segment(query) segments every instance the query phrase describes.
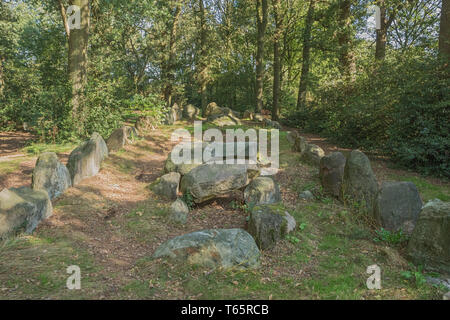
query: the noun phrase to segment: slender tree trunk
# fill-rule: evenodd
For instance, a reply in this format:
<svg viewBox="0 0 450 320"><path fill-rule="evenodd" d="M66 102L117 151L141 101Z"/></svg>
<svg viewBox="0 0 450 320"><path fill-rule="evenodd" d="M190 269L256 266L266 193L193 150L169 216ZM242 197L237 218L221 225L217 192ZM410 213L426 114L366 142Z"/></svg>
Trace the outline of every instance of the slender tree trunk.
<svg viewBox="0 0 450 320"><path fill-rule="evenodd" d="M167 64L165 68L165 81L164 96L167 106L171 107L172 105L173 83L175 79L175 68L176 46L176 42L178 22L181 12L181 3L177 0L174 14L170 32L169 46L168 51L168 59Z"/></svg>
<svg viewBox="0 0 450 320"><path fill-rule="evenodd" d="M204 0L199 0L200 8L200 73L199 77L200 83L201 105L202 112L205 112L207 104L207 90L206 92L207 84L207 76L206 53L206 39L207 35L205 15L205 11Z"/></svg>
<svg viewBox="0 0 450 320"><path fill-rule="evenodd" d="M4 93L5 83L3 67L4 61L5 63L5 59L4 57L0 57L0 98L3 97Z"/></svg>
<svg viewBox="0 0 450 320"><path fill-rule="evenodd" d="M300 79L298 95L297 104L297 110L305 109L306 103L306 95L309 77L310 62L311 40L311 35L312 25L314 21L315 0L310 0L310 3L306 19L306 23L303 38L303 54L301 75Z"/></svg>
<svg viewBox="0 0 450 320"><path fill-rule="evenodd" d="M351 6L352 0L341 0L339 6L339 14L340 30L338 36L339 49L340 49L339 57L341 73L344 78L350 80L354 80L354 76L356 71L356 67L353 54L351 50L352 49L351 18Z"/></svg>
<svg viewBox="0 0 450 320"><path fill-rule="evenodd" d="M256 111L261 112L263 108L263 92L264 70L264 37L266 29L267 24L268 4L267 0L256 0L257 24L257 43L256 66Z"/></svg>
<svg viewBox="0 0 450 320"><path fill-rule="evenodd" d="M439 49L440 55L450 60L450 0L442 0L441 18L440 22L439 45Z"/></svg>
<svg viewBox="0 0 450 320"><path fill-rule="evenodd" d="M64 27L66 32L67 39L69 39L70 34L70 30L68 22L65 8L63 3L62 0L57 0L60 12L63 22Z"/></svg>
<svg viewBox="0 0 450 320"><path fill-rule="evenodd" d="M69 79L72 86L72 97L71 101L72 107L72 117L75 122L79 134L83 133L84 124L83 113L84 93L87 83L88 46L90 19L90 11L89 0L71 0L69 5L77 5L80 9L80 29L74 29L70 30L69 35L68 66Z"/></svg>
<svg viewBox="0 0 450 320"><path fill-rule="evenodd" d="M380 61L384 59L386 55L387 33L388 25L387 27L386 12L386 7L384 1L385 0L379 0L378 5L379 3L380 11L381 27L380 29L376 31L376 51L375 56L376 60Z"/></svg>
<svg viewBox="0 0 450 320"><path fill-rule="evenodd" d="M273 70L274 74L273 85L273 100L272 119L278 122L280 114L279 102L281 87L281 68L280 49L279 51L280 44L280 40L282 33L282 19L280 15L280 0L273 0L273 4L274 16L276 28L274 38L274 55Z"/></svg>

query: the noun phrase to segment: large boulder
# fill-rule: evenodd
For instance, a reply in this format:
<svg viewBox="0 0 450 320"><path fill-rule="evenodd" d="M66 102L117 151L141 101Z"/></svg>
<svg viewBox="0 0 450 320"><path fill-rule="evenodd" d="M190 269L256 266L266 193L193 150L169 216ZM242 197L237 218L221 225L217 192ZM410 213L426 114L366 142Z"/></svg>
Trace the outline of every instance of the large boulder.
<svg viewBox="0 0 450 320"><path fill-rule="evenodd" d="M224 114L224 112L221 107L220 107L214 102L212 102L208 104L203 115L204 117L208 118L212 116L220 116Z"/></svg>
<svg viewBox="0 0 450 320"><path fill-rule="evenodd" d="M370 213L373 212L373 204L378 191L378 186L375 175L372 170L370 162L367 156L359 150L353 150L348 157L344 171L344 178L342 186L343 194L344 198L347 197L356 202L365 206L366 210Z"/></svg>
<svg viewBox="0 0 450 320"><path fill-rule="evenodd" d="M342 184L343 179L346 160L345 156L340 152L334 152L329 155L325 156L320 160L319 171L319 177L324 191L336 197L340 197Z"/></svg>
<svg viewBox="0 0 450 320"><path fill-rule="evenodd" d="M124 147L125 145L130 144L135 140L137 136L137 132L135 128L127 126L123 126L123 127L117 129L113 131L109 138L107 139L106 144L109 152L112 152L117 151Z"/></svg>
<svg viewBox="0 0 450 320"><path fill-rule="evenodd" d="M429 269L450 274L450 202L443 202L437 199L429 202L422 208L407 247L407 254L414 263L421 265Z"/></svg>
<svg viewBox="0 0 450 320"><path fill-rule="evenodd" d="M376 197L374 205L374 217L383 228L390 231L396 231L401 230L409 235L412 232L417 219L422 208L423 204L416 186L411 182L383 182Z"/></svg>
<svg viewBox="0 0 450 320"><path fill-rule="evenodd" d="M184 108L183 113L183 117L188 120L195 120L196 118L199 114L199 109L191 104L187 104Z"/></svg>
<svg viewBox="0 0 450 320"><path fill-rule="evenodd" d="M245 189L244 194L244 199L247 204L259 205L270 204L276 203L281 201L281 196L279 186L271 177L258 177L251 182Z"/></svg>
<svg viewBox="0 0 450 320"><path fill-rule="evenodd" d="M283 206L271 205L260 205L262 206L257 206L252 209L248 226L249 233L254 237L258 247L262 250L270 249L274 247L278 241L284 238L289 233L295 230L296 222L294 218L289 214Z"/></svg>
<svg viewBox="0 0 450 320"><path fill-rule="evenodd" d="M199 231L179 236L169 240L159 246L153 255L153 258L169 258L194 265L198 265L210 268L255 268L259 266L259 261L260 253L252 236L242 229L214 229Z"/></svg>
<svg viewBox="0 0 450 320"><path fill-rule="evenodd" d="M170 209L169 219L172 221L177 222L175 223L185 224L187 220L189 212L189 209L187 205L184 201L179 198L171 204Z"/></svg>
<svg viewBox="0 0 450 320"><path fill-rule="evenodd" d="M84 142L71 152L68 160L67 167L70 173L72 181L72 185L76 185L85 178L96 175L100 169L101 163L108 155L108 149L104 140L99 134L95 132L92 135L90 139Z"/></svg>
<svg viewBox="0 0 450 320"><path fill-rule="evenodd" d="M66 166L59 161L57 155L52 152L40 154L32 175L32 189L37 190L46 190L51 200L61 195L65 190L71 186L71 179L70 174Z"/></svg>
<svg viewBox="0 0 450 320"><path fill-rule="evenodd" d="M0 193L0 239L2 239L16 234L21 232L30 233L36 228L40 221L49 217L52 215L52 204L47 192L44 190L34 190L28 187L5 189Z"/></svg>
<svg viewBox="0 0 450 320"><path fill-rule="evenodd" d="M211 123L219 127L232 126L234 126L240 124L240 121L237 119L235 119L227 115L223 115L218 117L213 118L209 117L207 121L211 121Z"/></svg>
<svg viewBox="0 0 450 320"><path fill-rule="evenodd" d="M180 173L176 172L170 172L170 173L163 175L159 180L153 187L153 192L158 195L165 198L172 200L176 200L178 195L180 179L181 177Z"/></svg>
<svg viewBox="0 0 450 320"><path fill-rule="evenodd" d="M182 178L181 183L181 191L184 193L188 192L193 196L195 203L200 203L242 188L248 185L253 177L259 175L259 171L254 166L233 164L203 164L193 169Z"/></svg>
<svg viewBox="0 0 450 320"><path fill-rule="evenodd" d="M165 124L171 125L175 123L177 121L181 120L183 115L183 108L181 107L176 103L174 103L169 109L166 115L165 120Z"/></svg>
<svg viewBox="0 0 450 320"><path fill-rule="evenodd" d="M302 158L308 162L314 164L314 165L318 165L320 164L320 160L324 157L325 153L324 153L323 149L316 145L312 144L307 144L306 149L302 154Z"/></svg>

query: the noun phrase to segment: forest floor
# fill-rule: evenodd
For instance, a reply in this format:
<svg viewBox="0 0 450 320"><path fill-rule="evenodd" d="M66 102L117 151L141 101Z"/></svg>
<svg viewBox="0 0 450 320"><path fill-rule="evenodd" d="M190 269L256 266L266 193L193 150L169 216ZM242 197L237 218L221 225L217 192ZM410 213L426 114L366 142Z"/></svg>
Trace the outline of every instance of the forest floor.
<svg viewBox="0 0 450 320"><path fill-rule="evenodd" d="M53 202L54 211L51 217L41 223L32 235L24 235L0 242L0 299L442 299L443 289L423 283L426 273L407 263L404 257L405 241L390 241L376 240L377 234L370 220L355 207L345 206L336 200L322 196L313 201L298 200L298 194L305 190L319 189L318 169L300 161L299 154L291 151L284 131L280 135L280 170L274 178L280 185L285 206L297 220L297 229L273 249L262 252L260 268L255 270L211 270L185 265L180 266L168 261L151 259L151 255L161 243L174 236L209 228L246 228L247 213L238 206L243 200L240 192L202 204L191 211L187 225L171 224L167 218L169 203L155 196L147 187L162 174L164 162L173 145L170 141L170 134L175 128L184 127L193 128L189 123L180 123L175 126L163 126L108 157L98 175L84 180ZM27 134L1 133L0 138L0 189L29 185L37 153L44 151L55 151L65 163L74 145L33 145L26 147L24 141L33 138ZM415 173L391 168L390 161L372 158L372 166L379 180L408 180L416 184L424 201L436 198L450 202L450 183L434 178L422 177ZM367 266L379 264L382 274L382 290L367 290ZM81 290L66 289L66 267L77 264L81 270ZM338 149L317 136L302 133L309 142L320 145L328 153ZM412 278L406 274L416 274Z"/></svg>

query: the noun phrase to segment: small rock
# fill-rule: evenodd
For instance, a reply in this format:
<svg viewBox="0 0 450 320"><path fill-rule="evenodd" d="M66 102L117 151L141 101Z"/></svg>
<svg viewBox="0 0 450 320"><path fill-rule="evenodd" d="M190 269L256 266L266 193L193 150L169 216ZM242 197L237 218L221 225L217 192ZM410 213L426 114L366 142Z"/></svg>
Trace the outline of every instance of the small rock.
<svg viewBox="0 0 450 320"><path fill-rule="evenodd" d="M299 194L299 199L306 200L311 200L315 199L315 198L312 192L308 190L304 191Z"/></svg>
<svg viewBox="0 0 450 320"><path fill-rule="evenodd" d="M443 300L450 300L450 291L448 292L443 296Z"/></svg>
<svg viewBox="0 0 450 320"><path fill-rule="evenodd" d="M180 199L178 199L170 205L170 212L169 219L177 223L184 224L186 223L189 212L189 208L188 207L184 201Z"/></svg>
<svg viewBox="0 0 450 320"><path fill-rule="evenodd" d="M281 206L269 205L255 206L250 215L248 226L249 233L254 237L259 249L264 250L273 248L278 241L284 238L287 234L295 229L295 219Z"/></svg>
<svg viewBox="0 0 450 320"><path fill-rule="evenodd" d="M281 196L278 183L277 183L270 177L258 177L251 182L245 189L244 194L244 199L247 204L259 205L270 204L276 203L281 201Z"/></svg>
<svg viewBox="0 0 450 320"><path fill-rule="evenodd" d="M302 158L308 162L318 165L320 164L320 161L325 154L323 150L323 149L316 145L312 144L307 144L306 149L302 154Z"/></svg>
<svg viewBox="0 0 450 320"><path fill-rule="evenodd" d="M117 151L124 147L125 145L130 144L134 141L137 136L137 132L136 129L128 126L124 126L122 127L117 129L113 131L109 138L107 139L106 143L109 152Z"/></svg>
<svg viewBox="0 0 450 320"><path fill-rule="evenodd" d="M176 200L177 198L181 176L178 172L172 172L162 176L157 184L153 187L153 191L158 195L166 198L172 200Z"/></svg>

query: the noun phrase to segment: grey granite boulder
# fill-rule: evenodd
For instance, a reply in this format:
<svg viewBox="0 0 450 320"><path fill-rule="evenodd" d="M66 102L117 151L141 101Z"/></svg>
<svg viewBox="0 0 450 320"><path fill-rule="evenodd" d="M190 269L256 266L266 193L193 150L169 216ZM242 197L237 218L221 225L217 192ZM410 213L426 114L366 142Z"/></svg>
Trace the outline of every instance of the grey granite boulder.
<svg viewBox="0 0 450 320"><path fill-rule="evenodd" d="M270 177L258 177L251 182L245 189L244 194L244 199L247 204L259 205L276 203L281 201L281 196L279 186L277 182Z"/></svg>
<svg viewBox="0 0 450 320"><path fill-rule="evenodd" d="M295 220L287 211L283 206L271 205L264 205L260 206L257 206L252 209L248 226L249 233L254 237L258 247L262 250L273 248L279 240L283 239L286 235L295 229L296 224Z"/></svg>
<svg viewBox="0 0 450 320"><path fill-rule="evenodd" d="M323 149L316 145L312 144L308 144L306 147L306 151L305 149L303 153L302 151L302 159L306 160L306 161L315 165L319 165L322 158L325 154L323 150Z"/></svg>
<svg viewBox="0 0 450 320"><path fill-rule="evenodd" d="M233 164L203 164L193 169L182 178L181 183L181 190L183 193L188 192L192 195L196 203L200 203L242 188L248 185L253 178L259 175L259 170L253 166Z"/></svg>
<svg viewBox="0 0 450 320"><path fill-rule="evenodd" d="M376 197L374 207L374 216L378 223L387 230L394 232L400 230L408 234L412 232L420 212L422 208L423 204L416 186L411 182L383 182Z"/></svg>
<svg viewBox="0 0 450 320"><path fill-rule="evenodd" d="M52 199L56 198L62 194L65 190L71 186L71 179L70 174L66 166L59 161L57 155L52 152L40 154L32 175L32 189L37 190L46 190L51 200Z"/></svg>
<svg viewBox="0 0 450 320"><path fill-rule="evenodd" d="M175 223L185 224L187 220L189 212L189 208L188 207L184 201L178 198L178 199L171 204L170 209L169 219L172 221L177 222Z"/></svg>
<svg viewBox="0 0 450 320"><path fill-rule="evenodd" d="M342 183L344 175L344 171L346 162L345 156L340 152L334 152L329 155L325 156L320 160L319 171L319 177L324 191L336 197L340 197L341 193Z"/></svg>
<svg viewBox="0 0 450 320"><path fill-rule="evenodd" d="M168 258L195 265L198 265L210 268L255 268L259 266L259 261L260 253L252 236L242 229L213 229L199 231L179 236L169 240L159 246L153 255L153 258Z"/></svg>
<svg viewBox="0 0 450 320"><path fill-rule="evenodd" d="M47 192L44 190L36 190L26 187L5 189L0 193L0 239L23 232L27 233L31 233L43 219L49 218L52 214L52 204Z"/></svg>
<svg viewBox="0 0 450 320"><path fill-rule="evenodd" d="M135 128L127 126L123 126L123 127L117 129L113 131L108 139L107 138L106 144L109 152L112 152L117 151L124 147L125 145L133 143L137 136L137 132Z"/></svg>
<svg viewBox="0 0 450 320"><path fill-rule="evenodd" d="M378 184L375 175L372 170L370 162L367 156L359 150L353 150L348 157L344 171L344 178L342 186L343 196L364 205L367 212L371 213L373 210L374 201L378 191Z"/></svg>
<svg viewBox="0 0 450 320"><path fill-rule="evenodd" d="M422 209L415 226L407 247L407 254L412 261L417 264L436 271L450 274L450 202L443 202L437 199L428 202Z"/></svg>
<svg viewBox="0 0 450 320"><path fill-rule="evenodd" d="M90 139L84 142L71 152L68 160L67 167L70 173L72 181L72 185L76 185L85 178L93 176L99 172L102 162L108 155L108 149L104 140L98 133L93 133Z"/></svg>
<svg viewBox="0 0 450 320"><path fill-rule="evenodd" d="M170 172L170 173L163 175L159 180L153 187L153 192L158 195L164 198L171 200L176 200L177 198L181 176L178 172Z"/></svg>

